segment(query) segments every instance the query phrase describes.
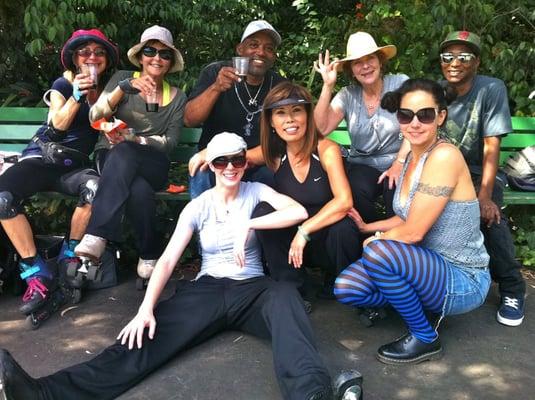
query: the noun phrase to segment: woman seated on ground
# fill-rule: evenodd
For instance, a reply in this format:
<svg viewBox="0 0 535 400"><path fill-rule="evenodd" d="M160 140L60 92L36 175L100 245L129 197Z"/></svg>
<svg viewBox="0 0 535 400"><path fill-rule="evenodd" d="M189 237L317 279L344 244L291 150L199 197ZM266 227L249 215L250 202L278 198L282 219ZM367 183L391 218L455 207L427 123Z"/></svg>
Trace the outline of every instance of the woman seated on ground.
<svg viewBox="0 0 535 400"><path fill-rule="evenodd" d="M61 54L61 61L65 69L63 76L55 80L50 90L45 93L44 100L49 106L47 122L39 129L30 143L23 151L20 160L0 176L0 221L2 226L21 258L19 265L22 278L26 280L28 287L23 297L21 312L29 314L39 308L45 301L56 284L55 274L38 254L29 222L22 212L22 202L36 193L46 191L57 191L80 198L72 217L70 233L61 250L60 259L74 257L72 251L83 235L91 212L91 206L98 179L97 172L90 168L89 157L98 139L98 132L91 128L88 116L90 107L97 99L118 61L118 50L100 30L76 30L64 45ZM52 141L63 147L62 158L53 155L47 149ZM85 68L95 68L98 85Z"/></svg>
<svg viewBox="0 0 535 400"><path fill-rule="evenodd" d="M480 224L479 206L468 168L460 151L438 135L439 128L443 126L447 117L447 103L455 97L449 87L445 89L434 81L423 79L409 79L397 90L384 96L382 106L391 112L395 112L405 139L409 141L411 150L404 165L393 201L396 217L366 224L354 209L351 214L362 232L377 232L366 240L362 258L343 271L336 281L335 293L340 302L355 306L382 306L389 304L402 316L408 327L408 333L393 342L380 347L377 356L380 361L390 364L402 364L415 363L439 357L442 351L437 332L440 318L434 328L423 311L429 311L443 316L464 313L476 308L484 302L491 282L487 266L489 257L484 247Z"/></svg>
<svg viewBox="0 0 535 400"><path fill-rule="evenodd" d="M365 32L357 32L350 36L347 43L347 57L339 61L330 62L328 49L324 57L320 54L314 69L321 74L324 84L313 115L318 128L322 135L329 135L345 118L351 141L351 145L347 159L346 167L355 207L366 221L374 221L378 219L376 211L376 201L382 194L387 218L393 216L392 205L394 186L397 182L404 160L409 149L408 142L402 140L399 125L395 116L380 107L381 99L384 93L397 89L408 78L405 74L385 75L386 62L396 55L396 47L392 45L378 47L372 36ZM337 79L337 72L342 70L356 83L343 88L331 101L332 95Z"/></svg>
<svg viewBox="0 0 535 400"><path fill-rule="evenodd" d="M161 243L156 232L156 207L155 192L163 188L167 182L170 163L167 155L177 144L181 127L186 96L179 89L170 86L165 79L166 75L183 69L183 60L179 51L174 47L171 33L165 27L153 26L143 32L140 42L128 50L128 57L132 64L141 68L141 72L119 71L112 76L103 93L89 113L92 121L114 116L127 124L133 131L134 135L102 136L96 147L97 167L101 175L100 186L93 203L93 210L86 234L74 251L78 255L90 258L98 262L104 250L107 241L120 241L123 213L127 215L133 225L139 257L138 272L142 278L148 278L161 252ZM156 93L155 110L149 108L148 97Z"/></svg>
<svg viewBox="0 0 535 400"><path fill-rule="evenodd" d="M310 217L300 225L273 231L266 230L259 233L268 270L273 279L291 281L299 287L303 285L305 271L302 266L310 263L311 259L306 257L314 247L327 252L332 271L327 271L323 294L332 298L334 279L340 270L360 255L359 234L357 227L347 215L352 205L351 191L345 173L339 145L328 139L320 139L313 120L314 110L310 93L305 88L290 82L283 82L274 87L268 94L264 102L261 117L261 142L262 154L259 160L254 160L255 164L265 161L268 167L275 171L275 189L304 205ZM270 210L269 205L263 204L258 207L253 215L259 215ZM306 246L311 241L317 246Z"/></svg>
<svg viewBox="0 0 535 400"><path fill-rule="evenodd" d="M29 400L45 398L86 400L115 398L182 351L208 339L217 333L228 329L239 330L271 340L277 379L284 399L332 399L330 377L316 349L311 325L296 288L289 284L275 282L264 275L260 247L255 234L264 229L280 228L295 224L307 217L306 210L291 198L280 194L263 184L255 182L240 182L246 167L245 151L247 147L244 140L236 134L222 133L215 136L207 145L206 160L215 175L216 185L186 205L180 216L175 230L151 277L144 299L137 314L119 334L117 343L106 349L96 358L43 378L33 379L26 375L7 351L0 351L0 396L5 391L11 400ZM202 267L194 281L182 280L172 297L155 305L193 233L198 231L202 253ZM252 210L261 201L269 202L274 208L273 212L258 218L250 218ZM358 386L359 379L354 377L353 385Z"/></svg>

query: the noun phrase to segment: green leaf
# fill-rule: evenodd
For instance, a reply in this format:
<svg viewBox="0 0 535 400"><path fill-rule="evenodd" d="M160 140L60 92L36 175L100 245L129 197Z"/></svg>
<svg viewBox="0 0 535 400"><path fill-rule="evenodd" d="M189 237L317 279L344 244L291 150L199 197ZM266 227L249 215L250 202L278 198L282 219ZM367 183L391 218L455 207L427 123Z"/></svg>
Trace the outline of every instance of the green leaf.
<svg viewBox="0 0 535 400"><path fill-rule="evenodd" d="M56 36L57 31L55 27L54 26L50 26L48 30L48 38L49 42L53 42Z"/></svg>

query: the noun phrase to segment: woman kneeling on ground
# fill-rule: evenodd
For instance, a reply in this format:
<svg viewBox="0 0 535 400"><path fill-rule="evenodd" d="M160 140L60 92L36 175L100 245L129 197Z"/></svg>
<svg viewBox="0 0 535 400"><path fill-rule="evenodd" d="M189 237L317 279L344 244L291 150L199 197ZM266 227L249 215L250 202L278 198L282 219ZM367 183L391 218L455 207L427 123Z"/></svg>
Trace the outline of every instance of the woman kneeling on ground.
<svg viewBox="0 0 535 400"><path fill-rule="evenodd" d="M409 79L398 90L385 94L381 106L396 114L404 137L410 142L411 150L403 168L395 194L393 204L396 215L388 219L366 224L356 211L350 213L362 232L377 232L366 240L362 258L345 269L335 282L335 294L341 302L355 306L382 306L389 304L401 315L408 327L408 333L393 342L379 347L377 356L380 361L389 364L402 364L415 363L440 357L442 350L437 331L440 319L434 328L423 311L429 311L443 316L464 313L479 307L484 301L490 285L488 266L489 257L483 245L483 236L479 228L480 220L479 206L468 168L460 151L439 136L438 131L445 123L447 116L447 105L455 96L449 88L445 89L434 81L423 79Z"/></svg>
<svg viewBox="0 0 535 400"><path fill-rule="evenodd" d="M334 279L343 268L360 256L359 232L353 221L346 215L353 205L351 190L346 176L339 146L331 140L320 137L314 122L314 109L311 95L305 88L290 82L283 82L274 87L268 94L264 102L261 117L261 159L254 160L255 164L265 161L268 167L275 171L275 189L304 205L310 217L300 225L278 230L259 232L259 238L264 250L267 267L273 279L293 282L304 292L305 269L301 266L310 264L313 249L326 252L331 269L327 271L324 289L319 296L334 298L333 291ZM270 211L269 205L259 205L254 215ZM249 151L247 156L254 156Z"/></svg>

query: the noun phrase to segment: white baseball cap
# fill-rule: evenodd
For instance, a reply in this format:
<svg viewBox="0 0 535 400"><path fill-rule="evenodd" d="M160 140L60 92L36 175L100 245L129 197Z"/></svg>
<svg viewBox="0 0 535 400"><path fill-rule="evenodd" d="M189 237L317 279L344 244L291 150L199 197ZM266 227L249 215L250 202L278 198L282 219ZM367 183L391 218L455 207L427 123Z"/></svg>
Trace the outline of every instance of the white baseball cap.
<svg viewBox="0 0 535 400"><path fill-rule="evenodd" d="M275 30L271 24L264 20L256 20L249 23L246 28L242 36L241 41L242 42L247 38L252 35L260 31L264 31L271 36L274 42L277 47L279 46L282 40L280 34Z"/></svg>

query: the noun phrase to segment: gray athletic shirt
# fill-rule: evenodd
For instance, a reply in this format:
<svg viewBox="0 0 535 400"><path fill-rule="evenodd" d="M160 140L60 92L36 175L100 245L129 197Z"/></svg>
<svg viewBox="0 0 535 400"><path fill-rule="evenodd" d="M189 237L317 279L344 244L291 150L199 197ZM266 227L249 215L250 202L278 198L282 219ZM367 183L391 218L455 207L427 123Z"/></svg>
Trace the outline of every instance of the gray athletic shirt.
<svg viewBox="0 0 535 400"><path fill-rule="evenodd" d="M181 221L189 225L192 230L199 233L200 243L202 251L202 261L201 270L195 279L207 275L217 278L228 278L236 280L241 280L264 275L261 257L261 248L254 231L250 231L245 244L245 266L242 268L237 265L234 259L233 252L236 230L242 226L245 221L249 220L253 210L258 203L267 200L269 194L273 193L273 189L261 183L255 182L241 182L238 196L227 209L216 206L214 195L215 188L206 191L186 205L180 217Z"/></svg>
<svg viewBox="0 0 535 400"><path fill-rule="evenodd" d="M159 107L158 112L146 112L146 101L138 94L125 94L114 110L110 109L107 99L108 95L117 87L119 81L132 77L134 72L121 70L112 76L106 85L104 90L95 104L90 108L90 120L94 121L103 118L108 118L113 115L128 124L129 128L133 128L136 135L145 137L148 145L162 152L169 153L176 147L183 124L183 115L186 98L185 94L177 89L177 93L168 105ZM102 134L94 149L99 150L103 148L111 148L106 136Z"/></svg>
<svg viewBox="0 0 535 400"><path fill-rule="evenodd" d="M380 107L376 109L375 113L369 116L362 97L362 87L356 84L342 88L332 100L332 106L343 110L351 140L351 146L348 161L352 163L368 165L382 171L388 169L396 157L401 145L399 135L400 127L395 115ZM395 90L409 77L403 74L396 75L385 75L383 79L383 86L381 97L387 92Z"/></svg>

